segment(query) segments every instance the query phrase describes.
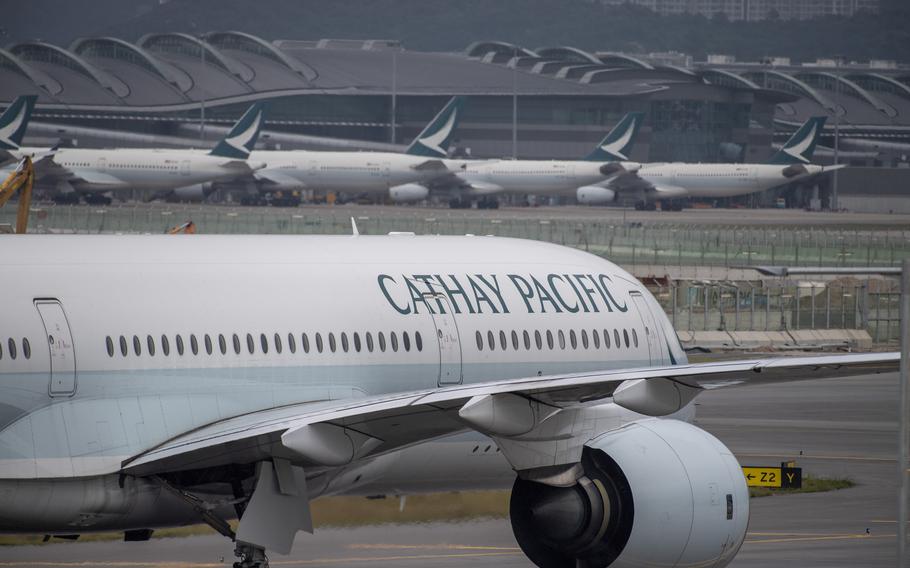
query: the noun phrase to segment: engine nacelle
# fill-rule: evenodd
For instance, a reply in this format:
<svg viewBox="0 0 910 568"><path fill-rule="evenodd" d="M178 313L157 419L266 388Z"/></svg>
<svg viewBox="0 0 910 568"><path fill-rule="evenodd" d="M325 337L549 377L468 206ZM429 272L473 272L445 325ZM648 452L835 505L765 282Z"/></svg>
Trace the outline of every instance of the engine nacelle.
<svg viewBox="0 0 910 568"><path fill-rule="evenodd" d="M616 193L614 190L598 186L584 186L577 189L577 202L584 204L600 204L612 202L616 199Z"/></svg>
<svg viewBox="0 0 910 568"><path fill-rule="evenodd" d="M213 193L215 189L211 183L201 183L197 184L176 188L167 196L167 201L186 202L199 202L204 201L207 197Z"/></svg>
<svg viewBox="0 0 910 568"><path fill-rule="evenodd" d="M584 472L573 485L559 487L519 478L513 487L510 515L516 538L525 554L541 568L581 565L602 568L626 568L648 566L726 566L733 558L744 541L748 522L749 496L741 468L729 449L710 434L685 422L665 419L644 419L606 433L586 444L581 464Z"/></svg>
<svg viewBox="0 0 910 568"><path fill-rule="evenodd" d="M389 191L391 200L398 202L407 202L418 201L426 199L429 194L429 189L422 185L415 183L409 183L391 187Z"/></svg>

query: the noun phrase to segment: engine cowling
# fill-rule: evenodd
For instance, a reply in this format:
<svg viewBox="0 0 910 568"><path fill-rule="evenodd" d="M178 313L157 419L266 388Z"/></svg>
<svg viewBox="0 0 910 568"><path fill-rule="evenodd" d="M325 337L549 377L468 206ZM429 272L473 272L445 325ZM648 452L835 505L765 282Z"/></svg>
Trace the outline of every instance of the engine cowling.
<svg viewBox="0 0 910 568"><path fill-rule="evenodd" d="M419 201L427 198L429 194L429 189L422 185L415 183L409 183L391 187L389 191L391 200L398 202L406 202Z"/></svg>
<svg viewBox="0 0 910 568"><path fill-rule="evenodd" d="M198 202L203 201L214 192L215 188L211 183L202 183L176 188L168 195L168 201L185 202Z"/></svg>
<svg viewBox="0 0 910 568"><path fill-rule="evenodd" d="M519 478L513 488L510 511L515 536L524 553L541 568L582 565L594 568L626 568L646 566L726 566L734 557L744 540L748 522L748 491L739 464L728 449L710 434L685 422L663 419L645 419L603 434L585 445L581 464L585 473L571 486L557 487Z"/></svg>
<svg viewBox="0 0 910 568"><path fill-rule="evenodd" d="M582 186L577 189L577 202L584 204L600 204L612 202L616 199L616 192L611 189L598 186Z"/></svg>

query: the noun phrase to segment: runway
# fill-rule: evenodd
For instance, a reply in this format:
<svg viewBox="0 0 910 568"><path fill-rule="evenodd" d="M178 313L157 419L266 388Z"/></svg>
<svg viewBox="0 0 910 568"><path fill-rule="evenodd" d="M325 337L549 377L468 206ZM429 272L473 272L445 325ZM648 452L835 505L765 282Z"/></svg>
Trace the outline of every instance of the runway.
<svg viewBox="0 0 910 568"><path fill-rule="evenodd" d="M752 499L750 527L745 544L731 566L737 568L779 566L877 568L896 564L897 442L897 373L878 376L710 391L699 398L697 422L725 442L744 465L775 465L782 460L795 459L806 475L847 477L857 482L857 487L828 493L781 495ZM291 557L273 556L271 565L280 567L387 568L413 566L443 568L462 566L525 568L531 565L518 550L507 519L402 526L390 525L319 530L315 536L301 534ZM107 568L192 568L230 566L232 546L226 539L214 535L179 539L158 539L137 543L109 542L56 543L40 546L3 547L0 566L28 568L65 568L92 566Z"/></svg>

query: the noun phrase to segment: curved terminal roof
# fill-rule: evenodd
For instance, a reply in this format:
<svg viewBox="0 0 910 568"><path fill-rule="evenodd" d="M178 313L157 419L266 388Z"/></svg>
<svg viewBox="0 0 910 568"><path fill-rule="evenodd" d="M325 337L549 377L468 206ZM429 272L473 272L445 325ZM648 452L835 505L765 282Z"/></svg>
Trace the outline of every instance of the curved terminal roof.
<svg viewBox="0 0 910 568"><path fill-rule="evenodd" d="M483 57L492 52L497 54L513 56L517 53L527 56L535 56L535 53L527 49L511 43L500 41L478 41L472 43L466 48L465 52L468 57Z"/></svg>
<svg viewBox="0 0 910 568"><path fill-rule="evenodd" d="M270 43L260 38L244 32L229 31L227 32L211 32L205 36L208 43L222 49L231 49L256 54L272 60L292 72L298 74L308 81L315 80L319 76L315 70L295 58L290 56Z"/></svg>
<svg viewBox="0 0 910 568"><path fill-rule="evenodd" d="M15 74L25 78L35 86L42 89L51 95L56 95L62 91L62 85L47 74L39 70L28 64L19 57L4 49L0 49L0 68L4 68L10 70ZM31 90L23 84L14 89L12 93L17 93L10 100L23 93ZM10 84L3 85L9 88ZM9 77L10 82L13 77ZM2 82L7 83L7 79Z"/></svg>
<svg viewBox="0 0 910 568"><path fill-rule="evenodd" d="M122 104L122 98L129 94L130 90L120 79L116 79L92 65L80 57L62 48L41 41L18 43L9 49L10 53L31 66L53 77L61 87L59 94L80 102L102 101L108 104Z"/></svg>
<svg viewBox="0 0 910 568"><path fill-rule="evenodd" d="M577 48L569 46L554 46L552 47L543 47L535 50L536 54L541 57L573 62L599 65L603 65L602 61L592 54Z"/></svg>
<svg viewBox="0 0 910 568"><path fill-rule="evenodd" d="M607 65L618 67L625 67L647 69L655 69L652 65L638 58L625 54L610 52L598 53L596 56L600 61Z"/></svg>

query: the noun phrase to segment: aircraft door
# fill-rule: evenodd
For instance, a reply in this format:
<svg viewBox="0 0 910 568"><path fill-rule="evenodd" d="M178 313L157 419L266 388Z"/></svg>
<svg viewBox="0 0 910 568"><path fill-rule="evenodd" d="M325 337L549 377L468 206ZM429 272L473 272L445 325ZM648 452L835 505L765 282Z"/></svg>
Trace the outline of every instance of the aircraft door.
<svg viewBox="0 0 910 568"><path fill-rule="evenodd" d="M662 348L661 350L660 338L657 323L651 310L646 300L640 292L632 291L630 295L633 301L644 326L644 340L647 346L649 353L649 361L651 365L662 365L665 363Z"/></svg>
<svg viewBox="0 0 910 568"><path fill-rule="evenodd" d="M458 384L462 383L462 354L459 335L451 304L445 294L426 292L424 296L436 329L440 363L438 381L439 386ZM428 346L433 344L428 341Z"/></svg>
<svg viewBox="0 0 910 568"><path fill-rule="evenodd" d="M70 396L74 394L76 389L76 366L74 344L70 328L61 304L57 299L43 299L34 301L46 331L46 339L49 351L50 361L50 376L49 395L54 396Z"/></svg>

